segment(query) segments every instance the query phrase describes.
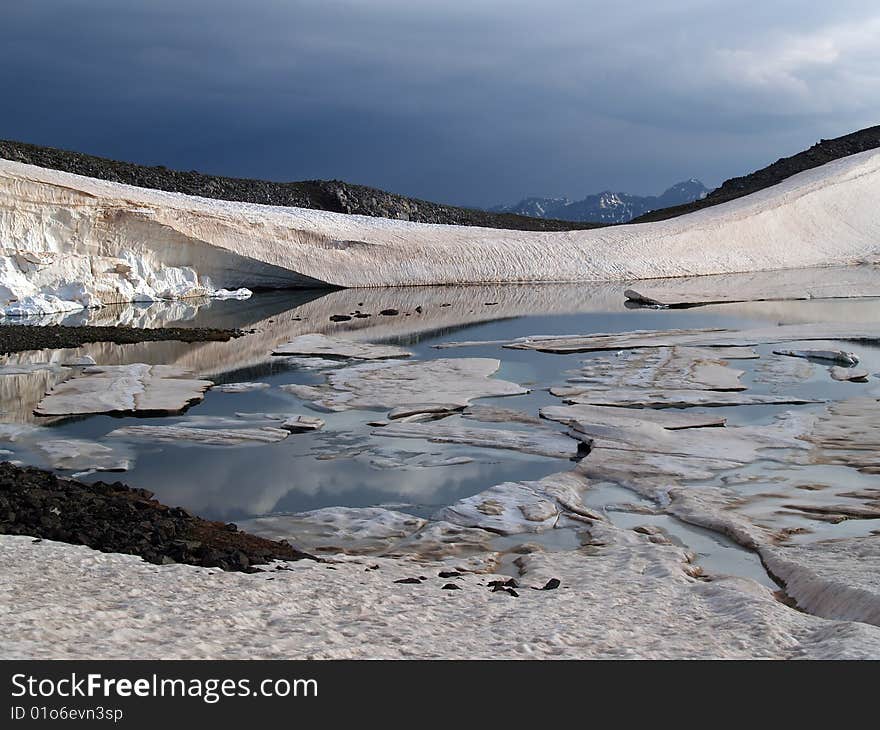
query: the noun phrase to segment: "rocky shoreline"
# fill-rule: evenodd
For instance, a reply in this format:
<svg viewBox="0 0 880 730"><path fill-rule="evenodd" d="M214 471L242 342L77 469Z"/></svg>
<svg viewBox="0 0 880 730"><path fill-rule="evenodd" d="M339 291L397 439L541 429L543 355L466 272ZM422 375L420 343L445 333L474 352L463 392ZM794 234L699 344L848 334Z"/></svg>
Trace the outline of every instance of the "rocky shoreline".
<svg viewBox="0 0 880 730"><path fill-rule="evenodd" d="M180 508L163 505L147 490L131 488L119 482L86 484L73 479L61 478L48 471L2 462L0 466L0 534L21 535L85 546L102 552L137 555L148 562L161 565L179 563L231 571L253 572L255 566L278 560L297 560L313 557L284 542L266 539L239 530L236 525L204 520Z"/></svg>
<svg viewBox="0 0 880 730"><path fill-rule="evenodd" d="M166 327L156 328L142 328L123 326L75 326L53 325L43 326L5 325L0 327L0 355L31 350L73 348L89 343L108 342L120 345L159 341L176 341L190 343L212 341L224 342L244 334L241 330L231 329Z"/></svg>

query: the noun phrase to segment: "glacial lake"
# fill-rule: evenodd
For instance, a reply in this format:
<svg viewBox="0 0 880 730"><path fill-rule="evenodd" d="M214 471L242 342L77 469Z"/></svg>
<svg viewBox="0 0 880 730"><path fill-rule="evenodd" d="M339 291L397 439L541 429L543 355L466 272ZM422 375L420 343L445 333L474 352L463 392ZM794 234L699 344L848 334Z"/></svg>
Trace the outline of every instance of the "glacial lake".
<svg viewBox="0 0 880 730"><path fill-rule="evenodd" d="M271 350L299 333L316 332L402 346L413 351L412 360L485 357L502 361L496 376L529 388L529 394L475 400L473 405L495 405L537 417L540 407L563 404L548 388L565 384L568 373L590 358L614 353L554 354L505 348L497 342L533 335L563 335L688 328L745 328L809 322L880 322L880 299L817 300L714 305L684 309L639 308L625 305L620 285L580 285L439 287L383 290L260 292L247 301L193 301L109 308L50 319L68 324L132 324L136 326L237 327L251 334L225 343L159 342L120 346L100 342L69 350L20 353L0 358L5 365L65 361L88 354L100 365L142 362L183 366L216 383L261 382L267 388L238 393L209 390L204 400L180 415L161 417L37 417L31 413L49 385L41 372L0 376L1 421L46 427L46 438L86 440L109 444L107 434L124 426L159 423L204 426L223 423L247 425L248 414L317 415L327 423L321 431L293 435L275 444L231 446L156 443L131 439L111 442L128 453L131 465L127 472L83 474L84 481L119 481L154 492L163 503L184 507L206 518L236 522L259 516L337 506L380 506L428 518L443 507L502 482L532 480L575 467L573 461L506 450L375 436L368 422L385 418L386 411L318 412L279 385L322 385L328 371L348 364L314 368L303 360L272 356ZM756 556L719 534L652 512L648 501L616 484L597 484L583 496L586 504L622 526L655 525L693 549L709 569L749 576L771 585ZM864 383L834 381L825 365L798 360L784 363L797 377L766 371L775 345L755 345L761 359L733 361L750 393L777 393L821 400L845 400L880 390L880 348L862 343L843 343L843 349L857 351L871 377ZM725 415L729 425L767 424L787 410L821 408L817 405L749 405L692 411ZM816 538L865 534L876 527L876 519L836 523L816 522L809 527ZM835 467L796 467L815 470L816 476L876 488L880 479ZM46 467L46 459L22 440L0 444L9 459ZM577 546L576 534L539 537L553 550ZM466 426L521 430L535 427L517 422L487 424L468 419ZM766 473L768 489L779 476L779 464L767 470L757 463L755 491ZM341 322L330 322L330 316L358 311L372 315ZM491 343L438 350L436 345L466 340ZM615 510L620 503L645 506L645 512ZM565 434L567 426L548 420L544 427ZM785 343L786 348L811 347L810 343ZM502 547L514 539L501 538Z"/></svg>

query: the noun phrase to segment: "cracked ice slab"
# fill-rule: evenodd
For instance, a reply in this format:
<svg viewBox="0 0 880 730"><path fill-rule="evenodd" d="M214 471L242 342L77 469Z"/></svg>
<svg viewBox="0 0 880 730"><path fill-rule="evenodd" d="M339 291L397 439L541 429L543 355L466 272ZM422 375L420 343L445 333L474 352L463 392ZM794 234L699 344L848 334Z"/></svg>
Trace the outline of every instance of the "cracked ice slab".
<svg viewBox="0 0 880 730"><path fill-rule="evenodd" d="M470 556L481 554L483 563L491 565L494 561L490 544L495 535L486 531L444 521L430 521L408 514L379 507L329 507L301 513L271 515L256 518L240 523L242 528L257 535L277 540L287 540L314 553L342 553L351 555L400 556L408 559L433 560L454 556Z"/></svg>
<svg viewBox="0 0 880 730"><path fill-rule="evenodd" d="M333 357L369 360L394 359L408 357L413 354L408 350L390 345L382 345L359 342L317 333L311 333L301 335L286 343L275 348L274 355Z"/></svg>
<svg viewBox="0 0 880 730"><path fill-rule="evenodd" d="M371 435L395 438L422 439L435 443L462 444L486 448L503 449L556 458L572 459L578 455L580 446L578 442L568 437L549 430L516 431L500 429L477 428L454 424L441 423L395 422L372 431Z"/></svg>
<svg viewBox="0 0 880 730"><path fill-rule="evenodd" d="M205 391L213 385L212 381L194 379L187 370L171 366L137 363L129 365L84 367L77 375L54 386L37 405L35 413L41 416L54 416L103 413L155 413L174 414L203 399Z"/></svg>
<svg viewBox="0 0 880 730"><path fill-rule="evenodd" d="M583 506L580 492L588 486L586 480L573 471L548 476L538 481L506 482L492 487L478 494L463 499L437 512L432 519L442 520L463 526L479 528L504 535L541 532L560 526L560 520L565 517L577 518L581 517L590 521L603 519Z"/></svg>
<svg viewBox="0 0 880 730"><path fill-rule="evenodd" d="M791 396L737 392L684 389L620 388L599 388L573 386L557 386L550 389L551 394L563 399L566 403L633 408L683 408L699 406L706 407L719 407L749 405L784 404L805 404L822 402L820 400L797 396Z"/></svg>
<svg viewBox="0 0 880 730"><path fill-rule="evenodd" d="M44 455L53 469L80 471L124 471L129 469L133 460L130 454L125 450L115 446L109 446L94 442L78 439L40 439L35 444L35 448Z"/></svg>
<svg viewBox="0 0 880 730"><path fill-rule="evenodd" d="M716 352L709 348L679 347L660 347L650 349L626 351L616 356L601 356L583 361L579 369L572 371L572 377L568 378L569 383L583 383L619 387L648 387L670 389L696 389L726 391L738 391L747 389L740 381L744 371L727 366L727 359L755 359L759 355L749 348L719 348Z"/></svg>
<svg viewBox="0 0 880 730"><path fill-rule="evenodd" d="M806 545L783 547L764 546L760 550L761 557L769 571L784 583L787 594L795 600L800 608L828 619L859 621L880 627L880 536L865 537L822 541Z"/></svg>
<svg viewBox="0 0 880 730"><path fill-rule="evenodd" d="M135 425L117 429L109 433L107 437L131 440L144 440L165 443L173 443L188 442L203 445L222 446L261 445L278 442L287 438L291 432L283 428L268 427L236 429L212 429L179 425Z"/></svg>
<svg viewBox="0 0 880 730"><path fill-rule="evenodd" d="M492 358L441 358L436 360L410 362L388 361L361 364L326 373L326 385L313 386L285 385L282 389L327 410L338 411L353 409L377 409L390 410L401 406L435 404L465 407L475 398L527 394L529 390L512 382L490 377L500 368L500 361Z"/></svg>
<svg viewBox="0 0 880 730"><path fill-rule="evenodd" d="M880 323L814 323L784 325L743 330L735 330L719 328L695 329L649 330L583 335L537 336L519 338L503 345L508 348L563 354L595 351L684 346L712 347L738 347L798 341L833 340L857 341L869 343L880 343Z"/></svg>
<svg viewBox="0 0 880 730"><path fill-rule="evenodd" d="M880 297L880 281L875 270L869 267L830 267L788 272L782 277L776 272L760 271L756 272L643 282L635 284L624 292L626 299L640 304L674 308L738 302Z"/></svg>

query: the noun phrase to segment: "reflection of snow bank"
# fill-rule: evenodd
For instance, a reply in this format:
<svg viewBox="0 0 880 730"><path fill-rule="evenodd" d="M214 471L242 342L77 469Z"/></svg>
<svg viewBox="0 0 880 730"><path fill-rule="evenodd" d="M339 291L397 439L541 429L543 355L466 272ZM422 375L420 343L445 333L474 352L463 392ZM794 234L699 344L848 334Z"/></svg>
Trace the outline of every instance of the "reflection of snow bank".
<svg viewBox="0 0 880 730"><path fill-rule="evenodd" d="M116 261L127 251L164 282L150 284L145 273L129 262L151 288L150 296L180 296L176 288L204 286L206 276L219 288L326 285L357 287L528 281L614 281L851 264L858 261L877 261L880 254L880 221L875 213L880 180L880 151L874 150L847 157L798 174L774 186L748 196L673 219L651 223L566 232L531 232L417 223L312 210L223 201L146 189L0 160L0 244L22 255L81 257L97 269L86 278L66 277L66 282L106 278L101 261ZM132 296L139 287L133 283L125 292Z"/></svg>
<svg viewBox="0 0 880 730"><path fill-rule="evenodd" d="M236 290L214 289L209 279L200 277L192 267L156 267L130 251L122 252L118 258L96 258L78 255L25 251L17 251L0 256L0 310L8 317L31 317L78 311L119 302L147 303L196 297L232 298L243 299L251 296L250 290L242 288Z"/></svg>

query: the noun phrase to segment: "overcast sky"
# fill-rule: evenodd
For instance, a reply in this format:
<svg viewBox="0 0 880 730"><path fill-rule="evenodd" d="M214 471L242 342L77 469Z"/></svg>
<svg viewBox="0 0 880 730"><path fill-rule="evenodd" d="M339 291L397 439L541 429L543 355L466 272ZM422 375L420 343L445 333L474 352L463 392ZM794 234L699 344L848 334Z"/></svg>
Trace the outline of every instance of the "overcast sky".
<svg viewBox="0 0 880 730"><path fill-rule="evenodd" d="M655 2L570 0L142 0L7 0L0 21L0 136L140 162L225 174L279 179L338 178L446 202L481 205L515 201L529 195L578 197L605 189L655 194L677 180L698 177L711 187L825 138L880 123L880 10L877 0L820 2L785 0L659 0Z"/></svg>

